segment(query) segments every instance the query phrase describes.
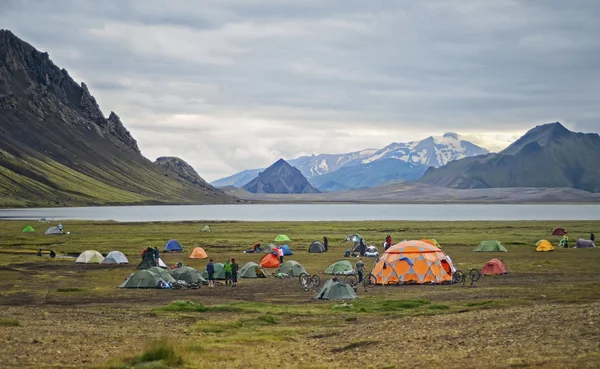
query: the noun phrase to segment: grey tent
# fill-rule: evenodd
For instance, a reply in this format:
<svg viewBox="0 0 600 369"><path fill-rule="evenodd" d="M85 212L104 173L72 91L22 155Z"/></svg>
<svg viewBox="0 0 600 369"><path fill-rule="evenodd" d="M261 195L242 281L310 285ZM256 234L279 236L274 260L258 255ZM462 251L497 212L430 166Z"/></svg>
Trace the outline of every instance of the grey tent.
<svg viewBox="0 0 600 369"><path fill-rule="evenodd" d="M260 252L264 254L269 254L274 252L274 250L277 246L273 244L270 243L262 247Z"/></svg>
<svg viewBox="0 0 600 369"><path fill-rule="evenodd" d="M42 218L37 222L44 223L49 223L49 222L46 218Z"/></svg>
<svg viewBox="0 0 600 369"><path fill-rule="evenodd" d="M596 248L596 246L591 240L579 239L575 244L573 247L574 248Z"/></svg>
<svg viewBox="0 0 600 369"><path fill-rule="evenodd" d="M291 260L290 261L286 261L278 267L278 268L275 274L280 273L286 274L292 277L298 277L303 273L304 273L308 274L304 267L299 263L295 261Z"/></svg>
<svg viewBox="0 0 600 369"><path fill-rule="evenodd" d="M327 281L323 286L314 299L325 300L341 300L356 299L357 295L353 288L349 285L342 281L337 279L338 278L334 278Z"/></svg>
<svg viewBox="0 0 600 369"><path fill-rule="evenodd" d="M104 259L101 263L102 264L127 264L129 263L127 258L122 252L118 251L111 251Z"/></svg>
<svg viewBox="0 0 600 369"><path fill-rule="evenodd" d="M313 241L310 246L308 250L309 253L322 253L327 251L323 242L319 241Z"/></svg>
<svg viewBox="0 0 600 369"><path fill-rule="evenodd" d="M188 283L207 283L206 279L202 277L201 273L197 269L190 267L186 266L182 266L173 270L171 274L175 280L182 280Z"/></svg>
<svg viewBox="0 0 600 369"><path fill-rule="evenodd" d="M266 274L263 268L261 267L256 263L252 262L248 262L241 267L238 273L241 279L242 278L266 278Z"/></svg>
<svg viewBox="0 0 600 369"><path fill-rule="evenodd" d="M206 225L199 231L204 232L211 232L211 227L208 225Z"/></svg>
<svg viewBox="0 0 600 369"><path fill-rule="evenodd" d="M121 284L119 288L160 288L160 283L166 282L161 278L159 274L153 272L148 270L139 270L129 276L125 282Z"/></svg>
<svg viewBox="0 0 600 369"><path fill-rule="evenodd" d="M155 266L148 269L147 270L154 273L159 275L162 279L170 283L175 282L175 280L168 271L157 266Z"/></svg>
<svg viewBox="0 0 600 369"><path fill-rule="evenodd" d="M45 235L63 235L64 233L57 227L50 227L45 233Z"/></svg>

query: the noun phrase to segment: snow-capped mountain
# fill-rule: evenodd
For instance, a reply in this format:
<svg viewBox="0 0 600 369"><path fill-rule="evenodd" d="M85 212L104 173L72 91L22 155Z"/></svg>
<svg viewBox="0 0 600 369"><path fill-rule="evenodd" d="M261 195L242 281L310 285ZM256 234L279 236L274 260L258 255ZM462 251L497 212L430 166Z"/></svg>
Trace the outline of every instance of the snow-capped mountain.
<svg viewBox="0 0 600 369"><path fill-rule="evenodd" d="M414 141L403 143L393 143L381 149L369 149L341 154L323 154L298 157L287 162L301 171L309 180L325 174L334 172L344 167L366 165L380 160L395 159L411 164L415 164L415 170L421 171L423 166L441 167L451 161L473 156L489 154L489 151L466 140L461 136L455 133L446 133L441 136L431 136L419 141ZM232 185L240 187L254 178L262 169L251 169L213 182L213 186L225 186Z"/></svg>

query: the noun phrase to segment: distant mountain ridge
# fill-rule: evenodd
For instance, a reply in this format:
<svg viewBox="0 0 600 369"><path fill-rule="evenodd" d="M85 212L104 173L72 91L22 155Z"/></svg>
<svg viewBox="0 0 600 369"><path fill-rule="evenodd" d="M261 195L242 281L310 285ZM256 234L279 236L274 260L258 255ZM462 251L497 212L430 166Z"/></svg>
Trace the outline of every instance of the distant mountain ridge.
<svg viewBox="0 0 600 369"><path fill-rule="evenodd" d="M244 189L252 193L283 194L298 194L319 193L319 190L313 187L297 168L293 167L283 159L279 160L259 174L255 179L243 186Z"/></svg>
<svg viewBox="0 0 600 369"><path fill-rule="evenodd" d="M447 133L442 136L431 136L419 141L413 141L405 143L392 143L381 149L369 149L341 154L324 154L299 157L288 161L290 165L299 169L312 183L321 185L327 181L323 179L315 179L319 176L335 172L341 168L359 165L366 165L375 161L392 159L414 164L415 173L424 171L420 166L441 166L451 161L467 157L490 153L486 150L466 140L461 136L455 133ZM251 180L262 169L252 169L243 171L228 177L212 182L212 184L219 187L232 185L239 187L243 186L245 181ZM365 178L365 183L369 182L369 178ZM329 177L328 181L331 181L333 177ZM403 180L403 178L394 178L398 180Z"/></svg>
<svg viewBox="0 0 600 369"><path fill-rule="evenodd" d="M440 168L429 168L420 180L422 183L459 189L478 188L514 187L573 188L593 192L600 192L600 166L597 162L600 158L600 136L596 134L575 133L570 131L558 122L536 126L500 153L477 156L455 161Z"/></svg>
<svg viewBox="0 0 600 369"><path fill-rule="evenodd" d="M124 204L192 204L234 202L236 200L209 185L199 186L170 176L168 171L142 156L135 140L114 111L106 118L85 83L78 84L69 75L67 71L56 66L50 59L48 53L39 51L7 30L0 30L0 207L31 206L58 206Z"/></svg>

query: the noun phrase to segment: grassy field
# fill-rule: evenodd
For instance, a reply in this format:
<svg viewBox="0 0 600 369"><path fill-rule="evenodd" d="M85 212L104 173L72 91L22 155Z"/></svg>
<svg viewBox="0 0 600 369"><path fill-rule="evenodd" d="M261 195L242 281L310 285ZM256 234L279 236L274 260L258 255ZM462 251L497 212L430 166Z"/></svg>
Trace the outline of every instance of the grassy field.
<svg viewBox="0 0 600 369"><path fill-rule="evenodd" d="M560 249L547 253L535 253L535 241L546 238L556 245L559 238L550 236L553 227L566 227L573 243L578 237L587 238L591 230L600 232L600 222L276 222L254 223L233 222L211 223L211 233L201 233L202 222L152 223L62 222L69 236L43 236L48 224L31 223L37 231L29 235L19 232L29 222L0 221L0 330L2 338L0 361L5 367L66 368L170 368L257 367L330 368L354 366L371 368L420 367L442 366L448 368L597 367L600 359L600 278L597 273L600 257L598 249ZM139 252L148 245L162 248L168 239L178 239L187 251L201 245L217 263L234 256L240 263L259 260L261 256L242 253L256 242L266 243L282 232L291 237L294 256L310 273L322 274L327 265L342 258L349 244L341 242L347 234L359 233L369 242L379 246L388 232L396 243L404 239L436 238L461 271L479 267L495 256L505 261L509 275L483 278L472 288L455 285L433 286L377 286L367 292L358 290L359 299L345 303L313 301L314 293L302 291L297 279L242 280L237 289L223 286L193 290L127 290L115 288L133 271L140 260ZM74 255L90 248L104 253L120 249L131 259L129 266L79 265L72 259L33 256L38 248ZM483 239L499 239L509 251L505 253L475 253L471 250ZM203 269L207 261L187 259L187 252L160 255L170 265L177 262ZM306 251L311 241L327 235L330 241L330 252L310 255Z"/></svg>

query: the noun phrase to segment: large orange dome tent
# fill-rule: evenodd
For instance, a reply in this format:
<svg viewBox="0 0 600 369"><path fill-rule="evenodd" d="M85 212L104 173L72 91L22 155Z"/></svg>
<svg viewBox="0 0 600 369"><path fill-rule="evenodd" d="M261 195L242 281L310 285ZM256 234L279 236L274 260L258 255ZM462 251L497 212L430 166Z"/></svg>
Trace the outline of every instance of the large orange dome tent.
<svg viewBox="0 0 600 369"><path fill-rule="evenodd" d="M189 258L197 259L201 259L208 258L208 256L204 249L200 247L195 247L191 253L190 252Z"/></svg>
<svg viewBox="0 0 600 369"><path fill-rule="evenodd" d="M280 264L280 262L278 258L273 254L266 254L260 261L259 265L263 268L278 268Z"/></svg>
<svg viewBox="0 0 600 369"><path fill-rule="evenodd" d="M452 282L452 265L450 261L442 250L428 243L421 241L412 240L402 242L392 246L382 254L375 264L372 272L375 276L378 284L417 283L417 284L430 283L437 283Z"/></svg>

